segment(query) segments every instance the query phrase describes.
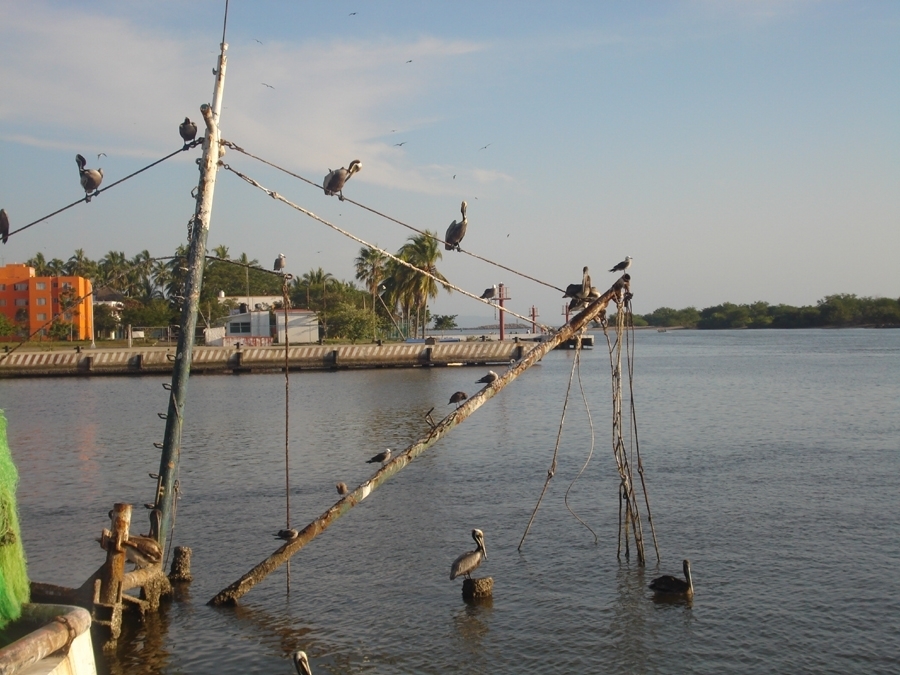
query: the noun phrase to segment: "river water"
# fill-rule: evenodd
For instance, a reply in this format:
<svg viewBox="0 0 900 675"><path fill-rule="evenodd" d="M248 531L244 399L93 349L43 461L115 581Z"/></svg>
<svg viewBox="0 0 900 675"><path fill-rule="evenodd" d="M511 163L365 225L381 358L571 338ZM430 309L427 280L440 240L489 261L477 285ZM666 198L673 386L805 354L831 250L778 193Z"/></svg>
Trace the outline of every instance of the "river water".
<svg viewBox="0 0 900 675"><path fill-rule="evenodd" d="M562 434L558 469L521 554L516 549L550 466L574 352L552 352L293 558L290 595L282 567L231 608L210 608L205 602L278 547L271 534L284 524L284 375L196 376L189 384L175 543L192 547L194 580L163 611L129 633L102 669L112 673L292 673L289 652L302 647L310 656L314 673L898 673L900 661L900 330L638 331L634 381L640 443L662 560L659 566L647 536L648 568L617 556L617 480L611 450L609 361L602 335L579 368L596 430L593 459L570 492L569 505L598 533L599 541L564 508L563 496L590 452L590 425L579 393L573 393ZM133 532L147 531L144 502L151 500L164 422L155 414L165 409L164 377L31 379L0 382L0 405L8 416L10 443L20 472L19 505L31 579L78 586L104 559L96 541L114 501L135 503ZM403 448L423 431L428 408L447 415L449 394L460 389L473 394L485 369L438 368L290 374L291 524L302 527L336 501L335 481L356 485L372 472L365 460L386 447ZM452 559L472 547L471 528L484 529L488 556L477 574L494 578L493 603L467 606L449 575ZM691 558L696 591L693 602L656 603L645 586L658 573L680 574L684 557Z"/></svg>

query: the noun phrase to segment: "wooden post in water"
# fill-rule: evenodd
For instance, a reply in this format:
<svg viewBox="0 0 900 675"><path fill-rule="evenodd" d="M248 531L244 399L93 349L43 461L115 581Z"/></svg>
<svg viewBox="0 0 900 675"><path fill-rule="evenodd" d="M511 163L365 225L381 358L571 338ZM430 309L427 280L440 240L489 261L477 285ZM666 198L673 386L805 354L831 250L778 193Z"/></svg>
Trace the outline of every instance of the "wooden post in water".
<svg viewBox="0 0 900 675"><path fill-rule="evenodd" d="M624 275L605 293L591 303L584 311L577 315L546 342L539 343L521 359L517 365L475 394L382 467L371 478L343 497L318 518L299 531L298 537L286 543L240 578L221 591L209 601L209 605L231 605L325 530L339 518L370 495L376 488L406 466L416 457L434 444L441 438L556 346L581 333L591 321L604 312L609 302L627 291L630 277Z"/></svg>
<svg viewBox="0 0 900 675"><path fill-rule="evenodd" d="M223 96L227 45L223 39L220 48L212 105L202 104L201 111L207 130L200 167L200 179L194 217L191 224L188 273L185 283L183 308L173 370L165 433L161 455L158 487L153 506L162 513L158 520L151 519L151 534L165 550L174 510L175 484L180 458L184 408L191 365L200 294L203 276L207 242L220 150L219 122Z"/></svg>

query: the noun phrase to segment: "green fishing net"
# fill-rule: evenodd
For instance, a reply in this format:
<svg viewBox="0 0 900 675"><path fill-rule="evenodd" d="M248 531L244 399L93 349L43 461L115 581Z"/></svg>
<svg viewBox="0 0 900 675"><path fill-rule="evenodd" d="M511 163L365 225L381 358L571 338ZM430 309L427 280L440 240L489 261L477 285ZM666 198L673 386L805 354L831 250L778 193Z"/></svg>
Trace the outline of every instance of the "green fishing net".
<svg viewBox="0 0 900 675"><path fill-rule="evenodd" d="M16 493L18 481L18 472L13 462L6 435L7 422L3 411L0 409L0 629L4 628L8 623L20 617L23 604L29 601L30 587L27 576L26 561L21 539L16 504Z"/></svg>

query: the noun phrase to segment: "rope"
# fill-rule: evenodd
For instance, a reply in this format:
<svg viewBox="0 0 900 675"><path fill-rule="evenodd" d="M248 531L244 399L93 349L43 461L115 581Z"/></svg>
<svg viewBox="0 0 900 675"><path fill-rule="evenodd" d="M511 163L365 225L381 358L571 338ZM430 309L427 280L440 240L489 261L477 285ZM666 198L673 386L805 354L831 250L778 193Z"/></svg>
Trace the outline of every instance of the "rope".
<svg viewBox="0 0 900 675"><path fill-rule="evenodd" d="M223 139L222 144L258 161L300 180L324 192L324 187L317 183L252 154L234 143ZM564 293L565 290L514 269L471 252L459 249L460 252L521 277ZM404 227L421 235L426 234L422 230L349 198L344 197L343 201L348 202L356 206ZM442 238L434 237L441 243L448 244Z"/></svg>
<svg viewBox="0 0 900 675"><path fill-rule="evenodd" d="M285 480L286 502L286 529L290 529L291 514L290 505L290 483L289 460L289 395L290 391L289 370L288 310L289 304L288 285L293 276L285 273L282 285L283 301L283 309L285 324L284 356L285 390ZM287 591L290 592L290 561L288 561L286 569L287 577Z"/></svg>
<svg viewBox="0 0 900 675"><path fill-rule="evenodd" d="M190 143L186 144L181 148L125 177L101 189L96 190L90 197L96 196L143 172L164 161L203 142L204 138L199 138ZM83 202L87 204L87 194L85 197L72 203L30 223L10 232L8 236L10 237L18 233L69 209Z"/></svg>
<svg viewBox="0 0 900 675"><path fill-rule="evenodd" d="M276 192L265 187L255 180L226 164L221 166L246 182L266 193L271 197L299 211L351 239L373 250L380 252L400 264L424 275L436 281L446 288L454 290L470 298L493 307L493 303L463 289L451 283L445 279L439 279L436 275L417 267L393 254L350 233L335 225L306 209L286 199ZM532 319L505 308L504 311L531 324ZM542 329L549 331L554 330L551 326L539 324Z"/></svg>
<svg viewBox="0 0 900 675"><path fill-rule="evenodd" d="M557 467L557 458L570 394L572 383L578 362L577 353L576 357L573 361L573 365L568 384L555 446L550 468L548 470L546 480L536 505L531 516L517 550L521 552L525 540L535 519L538 510L544 497L550 482L556 473Z"/></svg>
<svg viewBox="0 0 900 675"><path fill-rule="evenodd" d="M579 336L576 348L576 352L575 359L578 363L577 372L579 385L586 411L590 427L591 441L589 454L584 464L567 489L564 498L564 502L567 508L572 515L594 535L595 543L598 543L599 539L595 531L583 520L575 513L568 503L568 497L571 490L577 480L579 479L591 460L595 445L595 440L594 427L580 372L580 357L582 349L582 344Z"/></svg>

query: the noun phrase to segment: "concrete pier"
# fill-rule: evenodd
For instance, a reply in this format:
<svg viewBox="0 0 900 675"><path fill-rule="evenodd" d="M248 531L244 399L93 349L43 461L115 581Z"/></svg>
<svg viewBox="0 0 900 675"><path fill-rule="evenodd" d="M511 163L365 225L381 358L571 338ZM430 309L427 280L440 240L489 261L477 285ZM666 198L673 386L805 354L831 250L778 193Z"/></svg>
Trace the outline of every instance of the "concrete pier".
<svg viewBox="0 0 900 675"><path fill-rule="evenodd" d="M429 344L394 343L355 345L314 345L289 347L288 366L290 370L332 370L341 369L505 364L512 360L519 360L535 347L535 343L510 341L472 341ZM52 351L20 350L7 355L0 353L0 377L138 375L171 373L175 355L175 347L147 347L145 348L83 349L79 351L60 349ZM195 347L193 354L191 374L242 373L284 370L284 346L267 347Z"/></svg>

